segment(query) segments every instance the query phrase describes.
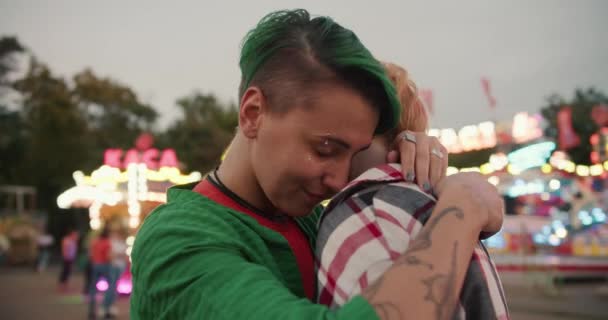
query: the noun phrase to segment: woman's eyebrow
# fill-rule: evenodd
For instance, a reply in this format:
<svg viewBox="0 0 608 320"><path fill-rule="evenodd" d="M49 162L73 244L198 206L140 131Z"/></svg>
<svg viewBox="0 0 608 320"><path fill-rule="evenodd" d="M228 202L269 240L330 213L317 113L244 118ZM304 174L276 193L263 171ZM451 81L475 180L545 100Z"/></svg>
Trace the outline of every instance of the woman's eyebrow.
<svg viewBox="0 0 608 320"><path fill-rule="evenodd" d="M334 137L330 135L319 135L318 137L329 140L329 141L342 147L345 149L349 150L352 146L347 142L339 138ZM356 151L362 151L370 147L371 144L368 144Z"/></svg>

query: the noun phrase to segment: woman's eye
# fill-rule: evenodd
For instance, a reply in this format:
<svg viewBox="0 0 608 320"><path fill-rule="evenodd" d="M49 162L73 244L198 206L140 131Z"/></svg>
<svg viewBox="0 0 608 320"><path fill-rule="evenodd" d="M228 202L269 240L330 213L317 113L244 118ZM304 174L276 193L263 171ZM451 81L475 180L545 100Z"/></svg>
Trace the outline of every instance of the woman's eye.
<svg viewBox="0 0 608 320"><path fill-rule="evenodd" d="M317 154L322 157L328 157L332 155L332 152L329 150L325 150L321 148L318 148L317 150Z"/></svg>
<svg viewBox="0 0 608 320"><path fill-rule="evenodd" d="M332 156L334 151L330 144L329 141L325 140L318 146L317 145L316 151L319 156L324 157Z"/></svg>

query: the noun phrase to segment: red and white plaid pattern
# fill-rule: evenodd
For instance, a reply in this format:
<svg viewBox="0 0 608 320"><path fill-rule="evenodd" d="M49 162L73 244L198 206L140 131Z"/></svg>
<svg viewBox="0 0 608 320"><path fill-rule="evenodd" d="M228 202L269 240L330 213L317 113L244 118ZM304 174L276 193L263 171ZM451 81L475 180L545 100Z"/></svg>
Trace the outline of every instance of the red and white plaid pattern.
<svg viewBox="0 0 608 320"><path fill-rule="evenodd" d="M319 302L334 307L341 306L351 298L359 294L383 274L401 254L407 250L410 240L414 239L430 215L436 202L434 197L425 193L414 184L404 182L400 166L396 164L387 164L369 170L352 182L330 202L321 219L317 241L318 296ZM462 290L459 308L456 312L454 319L470 319L473 314L479 315L479 319L508 319L509 317L502 287L496 269L481 241L474 251Z"/></svg>

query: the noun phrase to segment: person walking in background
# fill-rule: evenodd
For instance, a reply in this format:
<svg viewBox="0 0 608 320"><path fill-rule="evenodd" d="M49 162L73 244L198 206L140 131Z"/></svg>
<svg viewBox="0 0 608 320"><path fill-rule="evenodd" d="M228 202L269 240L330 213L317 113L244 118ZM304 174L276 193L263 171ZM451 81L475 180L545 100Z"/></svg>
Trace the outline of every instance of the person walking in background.
<svg viewBox="0 0 608 320"><path fill-rule="evenodd" d="M127 266L128 257L126 253L127 247L123 231L115 230L110 232L110 242L111 246L110 253L110 266L108 283L109 283L108 289L106 293L106 298L104 301L104 305L107 310L106 314L113 316L117 316L117 311L114 305L117 295L117 285L120 278Z"/></svg>
<svg viewBox="0 0 608 320"><path fill-rule="evenodd" d="M92 242L90 248L90 260L92 264L92 271L89 286L89 309L88 311L89 319L95 319L97 314L96 310L97 282L102 278L109 282L111 278L111 242L109 236L109 230L107 225L101 232ZM104 296L103 306L104 308L105 318L113 318L110 313L111 291L108 287Z"/></svg>
<svg viewBox="0 0 608 320"><path fill-rule="evenodd" d="M94 235L92 231L88 231L84 238L81 245L84 260L82 266L84 280L83 282L82 293L86 299L88 299L92 273L91 250L91 243L94 238Z"/></svg>
<svg viewBox="0 0 608 320"><path fill-rule="evenodd" d="M73 265L77 255L78 249L78 243L79 233L75 230L72 229L63 237L61 245L62 259L62 267L59 278L59 289L63 292L68 291L68 282L72 272Z"/></svg>
<svg viewBox="0 0 608 320"><path fill-rule="evenodd" d="M8 239L4 234L0 233L0 266L3 265L7 255L10 249L10 243Z"/></svg>
<svg viewBox="0 0 608 320"><path fill-rule="evenodd" d="M36 272L43 272L47 268L50 255L50 248L54 242L54 237L51 235L47 233L49 232L39 233L37 238L38 254L36 261Z"/></svg>

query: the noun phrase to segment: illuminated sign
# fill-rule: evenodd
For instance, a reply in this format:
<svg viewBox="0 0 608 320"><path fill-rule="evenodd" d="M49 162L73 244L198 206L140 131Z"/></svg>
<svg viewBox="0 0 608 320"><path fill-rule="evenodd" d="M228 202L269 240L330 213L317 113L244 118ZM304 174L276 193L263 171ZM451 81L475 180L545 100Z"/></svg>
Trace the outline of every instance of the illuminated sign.
<svg viewBox="0 0 608 320"><path fill-rule="evenodd" d="M540 115L536 115L532 116L525 112L520 112L515 115L513 121L512 130L512 134L513 140L517 143L522 143L537 139L543 136L543 132L540 126Z"/></svg>
<svg viewBox="0 0 608 320"><path fill-rule="evenodd" d="M488 148L492 148L496 146L496 136L495 127L493 122L483 122L477 125L470 125L462 128L457 132L453 129L433 129L429 130L429 135L437 137L440 141L447 149L449 153L457 153Z"/></svg>
<svg viewBox="0 0 608 320"><path fill-rule="evenodd" d="M519 178L508 190L507 193L510 197L517 197L525 195L534 194L539 194L545 192L545 185L543 181L538 180L540 181L525 182Z"/></svg>
<svg viewBox="0 0 608 320"><path fill-rule="evenodd" d="M136 149L130 149L125 153L123 158L123 150L119 149L107 149L104 154L104 164L116 168L127 168L132 163L142 163L146 164L146 167L152 169L157 169L163 167L178 167L178 161L174 149L166 149L161 152L158 149L153 148L143 151L139 151Z"/></svg>
<svg viewBox="0 0 608 320"><path fill-rule="evenodd" d="M513 171L520 172L531 168L543 166L551 155L556 146L554 142L548 141L530 145L512 152L508 155L509 165Z"/></svg>
<svg viewBox="0 0 608 320"><path fill-rule="evenodd" d="M89 208L90 225L93 230L99 229L102 225L100 213L103 205L114 206L120 203L127 203L129 227L134 228L139 227L142 208L142 202L166 202L165 190L170 185L191 183L200 180L203 176L197 171L184 176L180 171L176 154L173 149L165 149L161 151L152 147L153 138L150 134L144 133L137 138L134 148L124 151L120 149L107 149L104 154L104 164L88 176L77 170L73 175L76 185L62 193L57 199L57 205L61 208L67 208L78 206Z"/></svg>
<svg viewBox="0 0 608 320"><path fill-rule="evenodd" d="M590 142L592 146L591 158L592 162L596 164L601 163L608 160L608 126L600 129L598 133L593 134L590 138Z"/></svg>

